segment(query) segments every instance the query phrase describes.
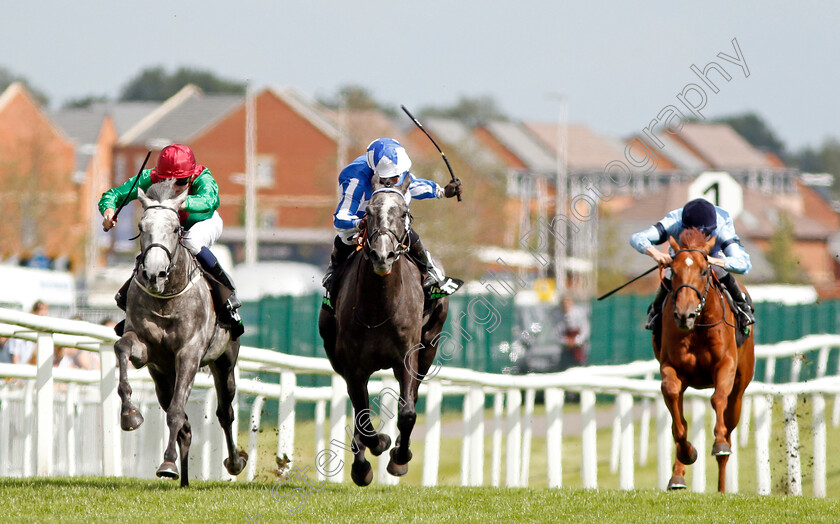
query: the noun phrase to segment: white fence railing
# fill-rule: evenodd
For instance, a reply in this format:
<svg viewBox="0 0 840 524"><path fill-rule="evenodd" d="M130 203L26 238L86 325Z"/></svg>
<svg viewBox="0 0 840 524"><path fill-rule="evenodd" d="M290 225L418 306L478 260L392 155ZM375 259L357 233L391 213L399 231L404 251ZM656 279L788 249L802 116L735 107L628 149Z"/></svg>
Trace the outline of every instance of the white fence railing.
<svg viewBox="0 0 840 524"><path fill-rule="evenodd" d="M150 477L162 455L166 428L146 369L129 372L135 399L147 421L137 432L120 432L114 335L110 328L84 322L50 318L0 309L0 335L38 342L37 366L0 364L0 378L14 379L0 382L0 476L103 474L109 476ZM441 407L444 396L464 398L460 484L472 486L484 485L485 406L492 397L490 486L500 486L503 460L506 486L528 486L530 472L535 393L544 392L548 486L561 487L564 391L580 392L582 486L597 489L596 394L616 399L610 465L618 473L620 489L634 489L635 463L646 464L652 417L655 423L658 486L664 489L671 474L673 447L669 415L661 399L658 362L647 361L618 366L592 366L553 374L518 376L489 374L465 369L443 368L421 385L420 395L426 398L424 448L422 462L422 485L437 486L441 451ZM826 496L826 396L833 396L832 426L840 424L840 369L828 371L830 353L840 347L840 335L812 335L796 341L756 347L756 357L766 361L764 382L753 382L746 391L741 422L732 440L735 448L746 446L750 434L755 440L757 492L771 493L771 411L774 400L780 399L784 416L786 485L790 494L802 494L802 465L811 470L814 496ZM242 347L238 367L243 375L257 372L279 374L278 384L238 376L238 395L253 395L247 448L250 458L244 478L253 479L257 468L256 437L262 423L261 409L266 399L279 400L276 456L293 459L296 402L315 402L315 449L346 461L349 404L343 379L333 373L327 359L295 356L257 348ZM215 415L215 394L210 374L203 372L198 375L187 412L192 421L191 474L198 479L232 479L221 466L225 448ZM705 461L710 419L707 406L711 392L689 389L686 393L691 439L700 452L691 472L691 490L706 491ZM396 413L398 385L389 372L378 372L369 387L371 395L379 395L383 431L395 437ZM52 368L54 345L99 351L102 365L99 371ZM803 462L799 449L800 435L795 409L802 396L811 402L813 459ZM330 387L303 387L296 384L298 374L332 376ZM791 359L789 383L773 385L776 359ZM727 472L727 491L738 492L738 452L731 455ZM815 379L798 381L805 356L816 363ZM315 469L317 480L345 481L344 471ZM386 461L381 459L377 481L392 485L399 481L385 472Z"/></svg>

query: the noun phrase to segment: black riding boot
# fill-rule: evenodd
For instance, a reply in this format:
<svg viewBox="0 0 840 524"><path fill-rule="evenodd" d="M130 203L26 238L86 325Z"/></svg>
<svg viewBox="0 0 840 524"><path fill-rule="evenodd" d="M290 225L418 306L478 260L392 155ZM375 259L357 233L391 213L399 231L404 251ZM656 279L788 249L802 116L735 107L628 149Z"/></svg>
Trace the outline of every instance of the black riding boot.
<svg viewBox="0 0 840 524"><path fill-rule="evenodd" d="M719 278L720 282L724 285L733 299L738 310L736 313L738 316L740 327L744 328L755 323L755 320L752 307L748 298L742 291L737 282L731 273L727 272L724 276Z"/></svg>
<svg viewBox="0 0 840 524"><path fill-rule="evenodd" d="M356 246L345 244L340 236L336 236L334 242L334 248L331 255L329 264L322 282L323 287L328 291L330 291L332 283L332 278L335 271L355 250Z"/></svg>
<svg viewBox="0 0 840 524"><path fill-rule="evenodd" d="M657 293L654 299L648 310L648 316L645 329L654 331L656 320L661 314L664 301L668 294L668 291L665 286L666 279L665 281L661 282Z"/></svg>
<svg viewBox="0 0 840 524"><path fill-rule="evenodd" d="M127 303L127 292L131 282L135 275L133 274L123 285L114 297L117 305L122 311L126 311ZM116 334L121 337L123 336L125 328L125 319L121 319L113 328Z"/></svg>
<svg viewBox="0 0 840 524"><path fill-rule="evenodd" d="M236 289L231 279L221 266L216 258L208 248L202 247L201 251L196 255L196 259L200 262L203 268L215 279L231 292L225 305L229 318L232 338L235 340L244 332L244 327L237 311L242 304L235 293Z"/></svg>
<svg viewBox="0 0 840 524"><path fill-rule="evenodd" d="M439 268L435 265L431 253L425 249L418 234L412 229L409 233L409 242L410 244L409 253L417 262L418 268L424 276L422 287L427 292L435 285L440 285L443 281L445 277Z"/></svg>

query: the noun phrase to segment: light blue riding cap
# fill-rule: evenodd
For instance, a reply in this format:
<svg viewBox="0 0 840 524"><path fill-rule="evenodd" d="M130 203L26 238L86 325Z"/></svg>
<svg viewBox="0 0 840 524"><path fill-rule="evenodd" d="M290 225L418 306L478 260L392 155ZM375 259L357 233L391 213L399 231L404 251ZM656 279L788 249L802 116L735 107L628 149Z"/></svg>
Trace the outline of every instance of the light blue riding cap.
<svg viewBox="0 0 840 524"><path fill-rule="evenodd" d="M370 143L367 148L366 158L368 166L373 170L375 174L381 178L386 178L399 177L397 183L398 185L403 183L405 175L409 172L411 165L411 161L402 145L397 141L391 138L379 138Z"/></svg>

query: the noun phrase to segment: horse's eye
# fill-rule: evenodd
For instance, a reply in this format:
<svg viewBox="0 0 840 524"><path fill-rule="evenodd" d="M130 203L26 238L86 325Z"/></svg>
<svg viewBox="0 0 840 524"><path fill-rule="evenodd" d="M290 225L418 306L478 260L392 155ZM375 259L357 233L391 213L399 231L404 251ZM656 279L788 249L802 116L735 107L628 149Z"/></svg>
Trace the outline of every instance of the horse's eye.
<svg viewBox="0 0 840 524"><path fill-rule="evenodd" d="M180 228L178 227L176 227L173 232L177 234L178 233L179 233Z"/></svg>

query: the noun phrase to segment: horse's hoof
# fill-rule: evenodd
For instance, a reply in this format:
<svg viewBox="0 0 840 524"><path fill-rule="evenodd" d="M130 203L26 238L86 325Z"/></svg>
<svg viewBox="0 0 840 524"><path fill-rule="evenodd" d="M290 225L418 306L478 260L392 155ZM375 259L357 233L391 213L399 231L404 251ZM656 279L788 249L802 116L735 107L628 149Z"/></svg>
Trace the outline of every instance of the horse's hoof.
<svg viewBox="0 0 840 524"><path fill-rule="evenodd" d="M180 475L179 474L176 464L172 462L168 462L164 461L159 467L156 473L157 477L162 478L178 479Z"/></svg>
<svg viewBox="0 0 840 524"><path fill-rule="evenodd" d="M677 490L686 489L687 485L684 477L680 476L673 476L669 481L667 488L667 490Z"/></svg>
<svg viewBox="0 0 840 524"><path fill-rule="evenodd" d="M120 422L122 430L127 431L131 431L137 429L144 422L144 418L138 409L133 409L121 414L121 422Z"/></svg>
<svg viewBox="0 0 840 524"><path fill-rule="evenodd" d="M371 464L366 460L357 467L357 463L355 461L351 467L351 478L355 484L362 487L367 486L373 481L373 473Z"/></svg>
<svg viewBox="0 0 840 524"><path fill-rule="evenodd" d="M714 456L727 456L732 454L731 446L727 443L723 442L724 443L714 443L711 455Z"/></svg>
<svg viewBox="0 0 840 524"><path fill-rule="evenodd" d="M391 445L391 439L388 435L384 434L378 434L378 444L374 447L369 447L370 452L375 456L379 456L385 451L389 449Z"/></svg>
<svg viewBox="0 0 840 524"><path fill-rule="evenodd" d="M246 465L248 458L247 453L239 449L237 460L236 458L232 463L229 458L224 459L223 463L229 474L235 476L242 472Z"/></svg>
<svg viewBox="0 0 840 524"><path fill-rule="evenodd" d="M391 458L387 467L388 473L394 476L404 476L408 471L408 462L412 459L413 455L409 449L408 454L408 459L402 464L398 464L395 459L399 448L393 448L390 453Z"/></svg>
<svg viewBox="0 0 840 524"><path fill-rule="evenodd" d="M680 446L677 447L677 457L679 461L686 465L690 465L694 463L697 459L698 455L696 450L691 444L687 444L688 451L687 454L681 453Z"/></svg>

